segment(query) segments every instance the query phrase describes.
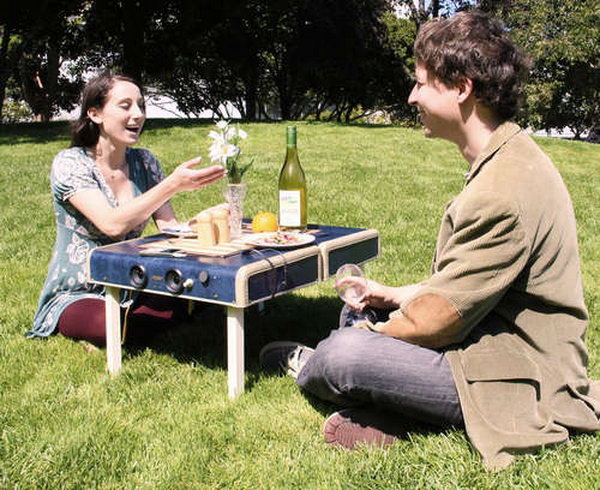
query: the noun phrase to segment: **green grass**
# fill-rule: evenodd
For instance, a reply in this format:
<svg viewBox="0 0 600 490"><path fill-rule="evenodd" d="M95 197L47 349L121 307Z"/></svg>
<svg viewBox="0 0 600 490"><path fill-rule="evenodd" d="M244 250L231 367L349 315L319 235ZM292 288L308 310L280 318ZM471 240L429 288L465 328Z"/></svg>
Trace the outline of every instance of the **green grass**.
<svg viewBox="0 0 600 490"><path fill-rule="evenodd" d="M267 341L290 338L314 344L335 326L340 305L329 282L268 302L264 315L251 308L246 315L246 393L234 403L227 399L223 311L211 310L196 324L188 324L125 350L122 375L111 380L106 373L104 351L87 353L80 344L58 336L45 340L25 340L21 334L29 328L55 237L48 176L53 155L68 145L66 124L0 126L0 406L0 488L125 489L230 488L383 488L594 488L597 484L600 448L600 434L577 436L568 444L519 458L511 468L498 474L486 472L462 431L415 433L386 450L363 448L355 452L334 451L322 442L321 425L334 408L302 394L290 379L261 374L256 363L259 349ZM452 144L426 140L418 130L299 122L299 154L308 179L310 222L369 227L381 231L382 255L366 267L368 276L385 283L402 284L426 277L444 203L461 189L466 166ZM554 159L571 192L576 209L587 304L592 318L588 335L591 377L600 378L600 259L599 221L600 145L539 138L540 145ZM257 156L248 177L247 215L276 208L276 180L284 154L284 124L244 124L250 136L246 151ZM150 121L140 143L155 152L168 172L181 161L207 153L209 124L194 122ZM172 201L180 218L189 218L199 210L222 200L222 185L205 190L181 194Z"/></svg>

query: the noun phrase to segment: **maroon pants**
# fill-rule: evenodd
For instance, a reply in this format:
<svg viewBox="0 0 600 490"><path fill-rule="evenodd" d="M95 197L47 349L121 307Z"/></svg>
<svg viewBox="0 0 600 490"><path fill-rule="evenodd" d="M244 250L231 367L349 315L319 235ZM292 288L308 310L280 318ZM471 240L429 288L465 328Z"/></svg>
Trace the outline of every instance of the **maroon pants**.
<svg viewBox="0 0 600 490"><path fill-rule="evenodd" d="M137 300L127 313L127 338L137 338L147 336L173 326L183 319L186 309L186 302L175 298L157 295L140 294ZM98 346L106 345L105 318L105 303L104 299L86 298L77 301L68 306L61 315L58 324L58 329L61 334L67 337L88 341ZM125 320L125 310L122 308L121 323L123 327Z"/></svg>

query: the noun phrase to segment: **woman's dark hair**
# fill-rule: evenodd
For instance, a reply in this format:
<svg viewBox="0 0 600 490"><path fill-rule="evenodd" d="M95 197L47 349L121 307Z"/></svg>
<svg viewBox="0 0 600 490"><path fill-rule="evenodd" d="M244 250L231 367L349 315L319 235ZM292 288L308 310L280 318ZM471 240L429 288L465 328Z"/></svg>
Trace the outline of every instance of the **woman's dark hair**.
<svg viewBox="0 0 600 490"><path fill-rule="evenodd" d="M475 98L491 110L503 121L513 118L518 111L524 83L531 67L530 58L512 42L500 21L481 11L474 10L469 12L461 12L448 19L438 19L427 22L420 29L415 42L414 50L417 63L422 63L430 74L449 87L455 87L467 78L472 80Z"/></svg>
<svg viewBox="0 0 600 490"><path fill-rule="evenodd" d="M143 95L142 87L133 79L128 77L107 72L103 72L86 83L81 96L81 111L79 117L72 125L71 138L71 146L94 147L98 141L100 132L98 125L91 120L87 113L90 108L94 108L101 109L105 104L109 93L116 81L123 81L135 84Z"/></svg>

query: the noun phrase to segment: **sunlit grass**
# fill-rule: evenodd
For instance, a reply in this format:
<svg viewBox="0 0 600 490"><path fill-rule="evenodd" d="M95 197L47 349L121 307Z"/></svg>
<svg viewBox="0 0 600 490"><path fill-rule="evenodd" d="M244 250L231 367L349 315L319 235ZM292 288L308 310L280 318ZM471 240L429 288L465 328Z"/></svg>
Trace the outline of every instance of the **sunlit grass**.
<svg viewBox="0 0 600 490"><path fill-rule="evenodd" d="M314 344L335 326L340 305L329 283L317 285L268 303L264 315L249 309L246 324L247 392L234 404L226 398L224 316L219 309L208 311L198 323L186 325L126 350L122 375L112 380L106 375L104 351L86 353L81 344L56 336L44 341L23 339L22 334L29 328L54 241L54 227L48 176L52 157L69 143L65 124L0 127L0 305L0 488L108 488L112 489L255 488L594 488L597 482L600 435L577 436L570 444L521 458L508 470L497 475L485 472L461 430L434 434L414 434L385 451L365 448L352 453L326 448L319 433L324 419L334 408L303 395L290 379L263 375L257 368L257 352L269 340L290 338ZM298 122L300 159L308 178L310 222L378 228L382 239L382 256L365 267L369 277L396 285L426 277L444 204L461 189L466 166L452 144L425 139L419 130L387 127L368 127ZM539 138L540 145L553 158L568 185L576 208L586 299L592 318L587 340L590 351L590 375L600 379L600 248L599 231L600 145ZM285 151L285 124L243 124L250 136L245 149L257 159L246 179L250 187L245 214L276 210L276 181ZM150 122L140 144L158 155L166 171L199 154L207 159L209 123ZM177 196L172 202L181 219L189 218L203 208L221 201L223 188L219 186Z"/></svg>

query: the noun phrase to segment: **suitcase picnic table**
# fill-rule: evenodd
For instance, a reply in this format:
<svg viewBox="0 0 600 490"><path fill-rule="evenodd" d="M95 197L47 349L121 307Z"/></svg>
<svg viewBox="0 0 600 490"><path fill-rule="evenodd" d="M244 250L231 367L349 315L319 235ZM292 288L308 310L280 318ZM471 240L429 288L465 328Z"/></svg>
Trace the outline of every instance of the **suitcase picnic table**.
<svg viewBox="0 0 600 490"><path fill-rule="evenodd" d="M230 398L235 398L244 391L244 309L252 305L328 279L344 263L360 264L378 257L380 249L379 233L373 229L318 225L309 225L308 232L316 238L310 243L296 248L279 248L242 246L237 250L204 254L193 250L172 256L153 255L151 250L164 249L166 244L177 250L181 244L163 233L99 247L91 252L88 258L88 282L104 285L106 292L106 339L107 367L110 374L117 374L121 368L121 333L120 298L122 289L172 296L190 300L225 305L227 314L227 342L228 394Z"/></svg>

